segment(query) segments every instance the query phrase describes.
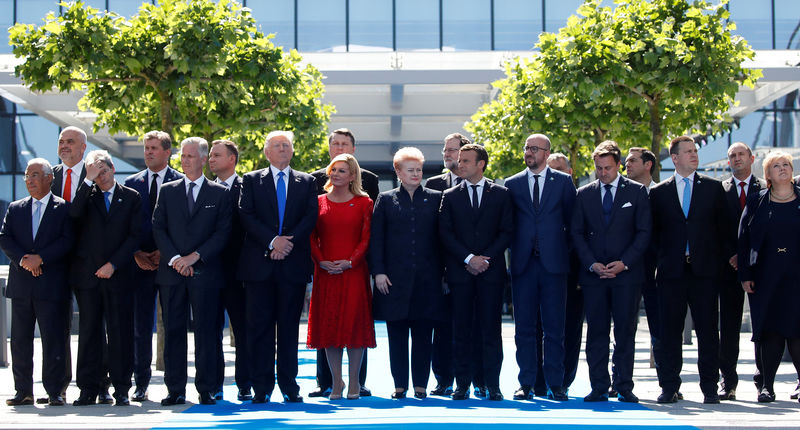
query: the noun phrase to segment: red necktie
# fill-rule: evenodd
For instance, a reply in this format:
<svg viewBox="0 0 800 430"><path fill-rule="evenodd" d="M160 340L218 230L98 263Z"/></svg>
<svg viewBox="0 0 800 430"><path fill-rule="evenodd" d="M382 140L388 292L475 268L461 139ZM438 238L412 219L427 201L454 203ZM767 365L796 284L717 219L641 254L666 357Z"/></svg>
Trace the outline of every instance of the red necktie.
<svg viewBox="0 0 800 430"><path fill-rule="evenodd" d="M739 182L739 184L740 188L741 188L739 197L740 203L740 208L743 210L746 204L746 199L745 188L746 184L743 182Z"/></svg>
<svg viewBox="0 0 800 430"><path fill-rule="evenodd" d="M65 178L64 179L64 184L63 199L67 201L67 202L71 202L71 177L72 169L67 169Z"/></svg>

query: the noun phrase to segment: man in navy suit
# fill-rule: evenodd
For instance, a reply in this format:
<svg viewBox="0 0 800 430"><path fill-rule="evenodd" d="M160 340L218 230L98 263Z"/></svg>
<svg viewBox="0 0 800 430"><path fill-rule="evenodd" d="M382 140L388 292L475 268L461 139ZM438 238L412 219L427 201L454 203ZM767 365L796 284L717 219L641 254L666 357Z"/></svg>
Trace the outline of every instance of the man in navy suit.
<svg viewBox="0 0 800 430"><path fill-rule="evenodd" d="M131 400L141 402L148 399L148 388L151 376L153 326L156 314L156 300L158 289L156 282L156 272L159 266L160 254L152 234L152 218L161 185L182 178L182 174L167 165L171 154L172 140L169 134L161 131L150 131L143 136L144 160L147 168L125 179L124 185L133 189L139 193L141 201L140 207L141 217L140 242L133 256L136 266L133 270L133 275L137 281L134 290L133 306L134 324L134 370L135 390Z"/></svg>
<svg viewBox="0 0 800 430"><path fill-rule="evenodd" d="M527 169L507 179L505 183L511 193L514 209L515 234L511 244L511 269L515 324L515 337L520 387L515 393L515 399L531 399L537 368L537 352L536 331L537 315L541 310L542 326L544 334L544 371L549 398L561 401L568 400L564 382L564 330L567 275L570 269L570 244L568 232L575 200L575 187L570 176L550 168L545 164L551 149L550 138L541 134L532 134L525 140L524 155Z"/></svg>
<svg viewBox="0 0 800 430"><path fill-rule="evenodd" d="M225 311L227 311L231 331L235 340L235 380L238 390L237 400L244 401L252 399L249 369L249 355L247 347L248 340L247 336L245 310L245 292L241 281L237 280L237 269L244 237L244 232L239 217L238 204L242 186L242 181L235 171L239 156L238 146L230 140L214 140L208 160L209 170L216 175L216 182L229 190L233 207L231 233L227 244L221 255L224 269L225 285L222 291L222 300L219 307L220 319L220 337L225 321ZM215 399L222 400L221 388L224 382L225 363L222 348L218 352L218 384L220 388Z"/></svg>
<svg viewBox="0 0 800 430"><path fill-rule="evenodd" d="M185 387L187 380L187 323L190 305L193 319L195 354L195 384L201 404L215 404L214 394L218 388L217 361L220 345L218 306L224 281L222 263L219 257L230 235L232 207L228 190L223 186L208 180L203 175L203 169L208 157L208 142L198 137L191 137L181 141L181 164L186 177L162 185L153 217L153 235L160 253L156 282L159 286L165 331L165 369L164 380L170 394L160 402L165 406L185 403Z"/></svg>
<svg viewBox="0 0 800 430"><path fill-rule="evenodd" d="M513 233L511 200L507 189L489 181L482 175L488 164L488 154L481 145L468 144L461 147L459 154L459 173L464 179L461 185L446 190L443 194L440 212L440 239L445 250L446 279L453 295L454 365L456 388L451 396L455 401L469 398L469 387L472 381L472 372L470 368L471 333L474 329L473 320L477 318L481 336L482 372L489 400L503 400L499 385L499 377L502 364L501 313L504 287L507 276L504 254Z"/></svg>
<svg viewBox="0 0 800 430"><path fill-rule="evenodd" d="M267 135L264 152L271 166L244 175L240 200L240 219L245 231L237 277L244 282L249 351L252 357L250 371L254 392L253 403L268 403L275 384L276 329L277 333L277 381L286 402L298 403L303 401L297 383L299 322L305 295L305 288L313 272L309 237L315 225L318 212L318 202L314 177L289 167L293 152L293 133L289 131L273 131Z"/></svg>
<svg viewBox="0 0 800 430"><path fill-rule="evenodd" d="M25 173L25 181L30 197L13 202L8 207L0 232L0 247L10 260L8 284L6 295L12 303L11 336L12 369L14 377L16 396L5 401L8 406L33 405L33 371L34 327L38 322L42 343L42 380L50 406L62 406L66 403L62 395L66 367L64 354L67 348L68 303L71 299L68 282L68 255L73 245L72 221L69 216L69 204L49 191L54 176L50 164L42 158L35 158L29 161Z"/></svg>
<svg viewBox="0 0 800 430"><path fill-rule="evenodd" d="M735 400L738 381L737 365L739 354L739 346L744 300L745 295L738 278L734 265L726 265L722 273L721 281L719 285L720 326L719 364L722 379L719 392L720 400ZM727 152L728 162L732 172L732 177L722 182L726 198L728 212L731 218L730 228L728 235L734 244L738 238L738 225L748 196L768 187L765 181L752 175L752 165L755 159L749 147L741 142L736 142L729 147ZM732 258L731 263L736 263L736 258ZM756 360L757 367L761 361ZM756 373L760 375L759 368Z"/></svg>
<svg viewBox="0 0 800 430"><path fill-rule="evenodd" d="M682 340L687 304L691 310L698 342L698 370L705 403L719 403L717 384L719 377L719 334L717 329L718 307L717 285L721 271L735 253L730 237L729 216L721 181L697 173L698 160L697 147L691 136L679 136L671 141L669 151L675 167L675 174L652 188L649 195L653 220L653 242L657 252L657 273L656 277L660 309L663 353L661 379L662 392L657 399L659 403L676 403L681 382L680 373L682 365Z"/></svg>
<svg viewBox="0 0 800 430"><path fill-rule="evenodd" d="M632 393L637 312L645 273L644 255L649 245L652 223L647 192L643 185L620 176L621 151L614 141L605 141L598 145L592 154L598 179L580 188L577 194L570 232L580 263L579 279L586 303L587 331L586 356L589 367L591 391L583 400L588 402L607 401L611 381L608 370L610 324L613 318L615 344L613 357L616 375L615 385L620 401L638 403L638 397Z"/></svg>
<svg viewBox="0 0 800 430"><path fill-rule="evenodd" d="M116 405L129 405L128 397L133 371L133 310L130 305L133 299L133 253L138 248L141 225L140 197L136 191L116 183L114 176L115 171L112 159L106 151L96 150L89 153L86 159L86 178L77 189L69 212L78 227L75 235L79 251L74 253L71 264L71 276L80 312L78 357L76 370L77 382L82 394L72 404L82 406L95 404L105 372L103 365L104 344L107 344L107 365L115 391Z"/></svg>

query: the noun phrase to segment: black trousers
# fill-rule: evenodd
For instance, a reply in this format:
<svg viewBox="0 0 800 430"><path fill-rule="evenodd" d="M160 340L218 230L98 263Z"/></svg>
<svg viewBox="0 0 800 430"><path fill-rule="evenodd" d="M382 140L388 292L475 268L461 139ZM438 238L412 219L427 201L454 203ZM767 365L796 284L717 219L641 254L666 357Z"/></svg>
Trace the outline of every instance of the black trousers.
<svg viewBox="0 0 800 430"><path fill-rule="evenodd" d="M222 298L218 311L219 311L220 337L224 327L226 310L230 322L230 326L235 338L235 364L234 377L238 390L250 390L252 386L250 378L246 310L245 304L246 300L244 287L241 282L234 279L228 279L222 291ZM218 386L220 390L224 384L225 370L225 363L221 341L218 353Z"/></svg>
<svg viewBox="0 0 800 430"><path fill-rule="evenodd" d="M679 391L681 383L680 373L682 366L682 347L683 331L688 304L692 317L698 342L698 368L700 379L700 386L704 394L716 393L719 376L719 339L717 322L718 318L717 284L715 278L698 277L691 273L691 267L687 264L683 274L679 279L658 280L658 297L661 313L661 332L663 352L662 356L660 385L664 391Z"/></svg>
<svg viewBox="0 0 800 430"><path fill-rule="evenodd" d="M296 382L298 367L298 351L299 323L305 292L305 283L288 283L275 275L262 282L245 282L248 347L252 358L249 369L255 394L271 395L274 388L277 368L277 381L282 393L288 395L295 395L299 393L299 387ZM276 354L276 331L277 333L277 356L276 365L272 365Z"/></svg>
<svg viewBox="0 0 800 430"><path fill-rule="evenodd" d="M576 287L577 279L571 272L568 276L568 284L566 298L566 303L564 337L564 371L563 388L568 389L574 381L577 373L582 340L584 317L584 293ZM547 389L543 368L544 333L542 328L541 311L539 311L537 326L537 337L538 341L537 354L537 373L534 388L535 393L546 393Z"/></svg>
<svg viewBox="0 0 800 430"><path fill-rule="evenodd" d="M770 331L764 331L759 341L755 343L756 349L756 359L758 363L759 375L761 385L774 394L774 381L784 353L784 348L787 347L792 358L799 379L800 377L800 368L798 365L800 362L800 338L787 338L778 333Z"/></svg>
<svg viewBox="0 0 800 430"><path fill-rule="evenodd" d="M735 279L728 279L721 282L719 288L720 337L719 352L719 363L723 389L736 389L738 385L737 363L739 356L739 346L744 300L745 294L740 283Z"/></svg>
<svg viewBox="0 0 800 430"><path fill-rule="evenodd" d="M472 381L471 361L470 356L472 335L474 331L473 319L477 319L482 338L480 354L483 360L483 384L489 388L499 388L499 378L503 357L501 331L501 317L503 298L503 283L486 282L475 278L468 282L462 283L451 283L451 292L453 296L454 366L455 379L459 388L467 388Z"/></svg>
<svg viewBox="0 0 800 430"><path fill-rule="evenodd" d="M34 333L35 325L38 321L42 345L42 381L47 394L51 396L60 395L64 387L65 373L67 367L64 353L67 349L68 338L64 327L68 327L67 301L54 301L12 298L11 340L10 344L12 361L12 370L16 392L28 395L33 395L33 369Z"/></svg>
<svg viewBox="0 0 800 430"><path fill-rule="evenodd" d="M156 271L148 271L142 270L137 267L134 271L136 280L133 298L134 334L134 377L136 386L145 388L149 386L151 375L151 366L153 359L153 351L152 344L156 313L156 300L159 288L155 281Z"/></svg>
<svg viewBox="0 0 800 430"><path fill-rule="evenodd" d="M429 320L407 320L386 321L387 332L389 345L390 367L396 388L408 389L409 369L409 332L411 337L411 371L413 387L427 387L430 371L433 322Z"/></svg>
<svg viewBox="0 0 800 430"><path fill-rule="evenodd" d="M80 289L75 291L80 313L78 357L76 371L76 382L82 393L95 397L104 386L103 379L107 370L117 395L127 395L132 385L131 381L133 372L133 309L130 305L133 299L133 293L128 290L114 290L104 287Z"/></svg>
<svg viewBox="0 0 800 430"><path fill-rule="evenodd" d="M165 366L164 381L170 394L184 394L187 381L187 335L189 311L190 307L192 312L195 350L195 386L198 392L211 393L217 389L217 352L220 347L220 342L217 306L220 299L220 288L188 288L188 282L185 281L174 285L160 286L160 291L165 333L165 343L164 358Z"/></svg>

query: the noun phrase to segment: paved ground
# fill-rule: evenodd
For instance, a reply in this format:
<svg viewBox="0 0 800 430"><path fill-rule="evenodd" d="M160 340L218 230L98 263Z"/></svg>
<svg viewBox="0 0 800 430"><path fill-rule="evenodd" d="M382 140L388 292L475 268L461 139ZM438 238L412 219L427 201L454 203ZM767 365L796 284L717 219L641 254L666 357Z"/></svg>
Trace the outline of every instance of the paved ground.
<svg viewBox="0 0 800 430"><path fill-rule="evenodd" d="M695 345L686 345L682 390L685 400L673 405L659 405L654 400L660 392L654 370L649 367L649 339L643 318L638 333L634 391L642 400L643 407L632 408L614 401L600 407L591 407L580 400L589 390L586 364L582 361L577 379L570 392L571 401L557 405L540 399L532 402L505 401L501 403L474 400L456 405L453 401L430 398L423 401L412 399L398 408L398 403L387 400L393 386L388 371L385 332L379 325L379 348L370 352L368 385L376 396L368 401L347 402L342 406L310 399L302 406L297 407L281 404L277 389L266 408L255 412L250 405L240 405L236 402L233 381L233 349L226 345L227 373L225 397L231 401L212 406L161 407L157 402L166 394L161 372L155 371L150 390L150 401L128 407L101 406L75 407L30 406L13 408L0 404L0 428L134 428L173 427L242 428L246 427L325 428L344 426L363 428L404 428L414 414L416 421L434 425L438 420L485 426L490 423L524 424L568 428L590 425L593 429L625 427L648 428L684 428L690 426L706 429L800 428L800 403L788 398L795 385L795 372L790 362L781 365L776 386L777 402L766 405L756 403L756 389L749 381L754 369L752 344L747 334L742 335L741 345L739 401L704 406L698 384ZM516 386L512 323L504 323L505 357L501 388L508 400ZM314 351L300 350L300 383L303 396L314 387ZM13 380L10 368L0 368L0 400L14 395ZM196 402L196 393L193 388L190 369L190 384L187 388L187 401ZM37 397L44 394L40 382L38 362L35 373ZM79 391L74 383L67 392L69 402L78 397ZM77 336L73 336L73 355L77 350ZM37 339L36 356L40 355L40 346ZM303 325L300 339L306 339Z"/></svg>

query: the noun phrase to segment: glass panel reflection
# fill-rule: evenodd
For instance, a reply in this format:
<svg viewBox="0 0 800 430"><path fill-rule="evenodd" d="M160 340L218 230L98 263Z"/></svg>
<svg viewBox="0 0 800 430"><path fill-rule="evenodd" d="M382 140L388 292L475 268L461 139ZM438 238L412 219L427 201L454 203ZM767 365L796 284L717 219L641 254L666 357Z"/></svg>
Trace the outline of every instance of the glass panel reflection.
<svg viewBox="0 0 800 430"><path fill-rule="evenodd" d="M364 51L386 51L392 49L392 0L349 0L349 51L353 52Z"/></svg>
<svg viewBox="0 0 800 430"><path fill-rule="evenodd" d="M800 9L797 0L774 0L775 12L775 22L776 44L775 49L791 49L795 50L800 49Z"/></svg>
<svg viewBox="0 0 800 430"><path fill-rule="evenodd" d="M752 148L761 147L771 147L772 143L774 115L772 111L758 111L744 117L740 121L740 128L736 130L731 130L731 141L736 142L740 141L745 143Z"/></svg>
<svg viewBox="0 0 800 430"><path fill-rule="evenodd" d="M294 35L294 2L282 0L246 0L246 6L251 9L252 14L258 25L259 30L266 34L274 33L275 35L272 41L276 46L282 46L287 50L295 48Z"/></svg>
<svg viewBox="0 0 800 430"><path fill-rule="evenodd" d="M495 30L495 50L531 50L538 40L538 36L542 29L542 16L541 3L522 0L494 0Z"/></svg>
<svg viewBox="0 0 800 430"><path fill-rule="evenodd" d="M545 18L545 31L555 33L562 27L566 25L567 19L570 16L576 14L577 8L584 2L581 0L545 0L545 8L544 12Z"/></svg>
<svg viewBox="0 0 800 430"><path fill-rule="evenodd" d="M491 10L489 0L443 0L443 23L442 27L443 35L443 50L491 50Z"/></svg>
<svg viewBox="0 0 800 430"><path fill-rule="evenodd" d="M16 134L18 150L18 166L22 171L27 164L27 161L33 158L40 157L47 159L52 164L56 164L59 162L57 154L57 147L59 130L58 126L39 116L27 115L18 116Z"/></svg>
<svg viewBox="0 0 800 430"><path fill-rule="evenodd" d="M396 27L397 50L439 50L439 9L438 2L425 0L405 0L396 2Z"/></svg>
<svg viewBox="0 0 800 430"><path fill-rule="evenodd" d="M57 16L59 13L59 0L27 0L23 1L19 0L17 1L16 22L31 24L41 25L45 16L52 10Z"/></svg>
<svg viewBox="0 0 800 430"><path fill-rule="evenodd" d="M298 50L309 52L342 52L346 51L345 42L346 37L345 12L345 0L298 0Z"/></svg>
<svg viewBox="0 0 800 430"><path fill-rule="evenodd" d="M754 49L772 49L771 5L763 1L737 1L729 5L730 15L730 19L736 23L737 28L734 33L740 35L745 38Z"/></svg>
<svg viewBox="0 0 800 430"><path fill-rule="evenodd" d="M109 6L109 10L113 11L120 15L130 18L134 15L138 14L139 9L143 3L151 4L151 1L135 0L108 0Z"/></svg>

